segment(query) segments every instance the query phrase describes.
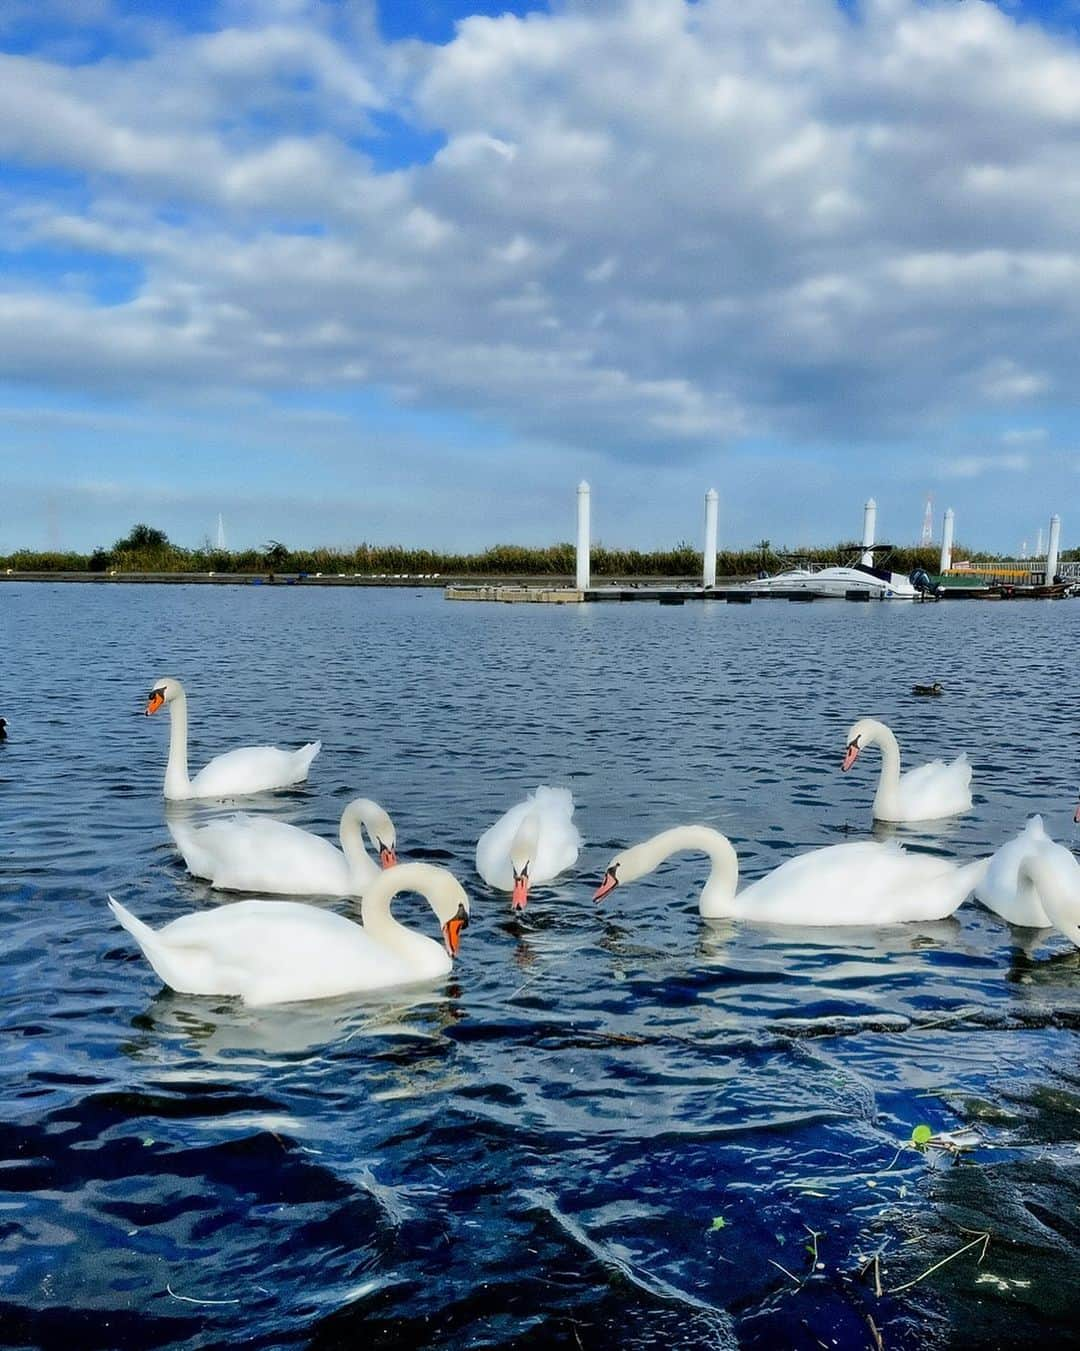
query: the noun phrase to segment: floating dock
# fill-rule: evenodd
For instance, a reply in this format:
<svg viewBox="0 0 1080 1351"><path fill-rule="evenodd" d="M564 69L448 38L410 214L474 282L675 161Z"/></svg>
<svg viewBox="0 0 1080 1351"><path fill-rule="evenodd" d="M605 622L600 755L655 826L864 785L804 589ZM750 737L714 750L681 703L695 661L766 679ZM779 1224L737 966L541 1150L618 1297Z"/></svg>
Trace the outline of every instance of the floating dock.
<svg viewBox="0 0 1080 1351"><path fill-rule="evenodd" d="M664 605L681 605L689 601L709 600L734 604L748 604L754 601L785 601L803 603L843 599L849 602L867 602L875 599L868 590L852 589L843 596L816 596L805 591L769 591L755 594L742 585L705 587L682 584L627 584L585 588L518 584L449 584L444 589L446 600L476 602L569 604L603 602L654 602ZM1070 593L1068 583L1045 586L995 586L945 585L942 595L925 594L909 601L891 600L892 604L935 603L939 600L960 600L1059 599Z"/></svg>

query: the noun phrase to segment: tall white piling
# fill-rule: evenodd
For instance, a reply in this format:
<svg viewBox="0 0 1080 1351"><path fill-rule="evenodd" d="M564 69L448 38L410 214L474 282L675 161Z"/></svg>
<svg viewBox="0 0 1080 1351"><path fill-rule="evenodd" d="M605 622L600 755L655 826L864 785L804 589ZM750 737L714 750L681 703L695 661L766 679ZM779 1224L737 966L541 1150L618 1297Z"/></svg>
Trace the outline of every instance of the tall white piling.
<svg viewBox="0 0 1080 1351"><path fill-rule="evenodd" d="M705 495L705 528L703 574L703 588L713 588L716 584L716 562L718 531L718 494L715 489L710 488Z"/></svg>
<svg viewBox="0 0 1080 1351"><path fill-rule="evenodd" d="M873 554L869 551L875 542L876 520L876 500L870 497L865 504L864 511L863 533L862 546L867 552L863 553L861 561L865 565L873 565Z"/></svg>
<svg viewBox="0 0 1080 1351"><path fill-rule="evenodd" d="M587 481L581 480L577 490L577 537L576 560L576 589L584 591L590 588L590 487Z"/></svg>
<svg viewBox="0 0 1080 1351"><path fill-rule="evenodd" d="M943 574L952 567L952 554L954 534L954 511L950 506L944 514L942 543L939 570Z"/></svg>
<svg viewBox="0 0 1080 1351"><path fill-rule="evenodd" d="M1037 558L1043 556L1043 531L1041 525L1037 532L1037 538L1034 557Z"/></svg>
<svg viewBox="0 0 1080 1351"><path fill-rule="evenodd" d="M1049 538L1046 565L1045 579L1048 584L1052 583L1057 572L1060 535L1060 517L1056 513L1051 516L1049 524Z"/></svg>

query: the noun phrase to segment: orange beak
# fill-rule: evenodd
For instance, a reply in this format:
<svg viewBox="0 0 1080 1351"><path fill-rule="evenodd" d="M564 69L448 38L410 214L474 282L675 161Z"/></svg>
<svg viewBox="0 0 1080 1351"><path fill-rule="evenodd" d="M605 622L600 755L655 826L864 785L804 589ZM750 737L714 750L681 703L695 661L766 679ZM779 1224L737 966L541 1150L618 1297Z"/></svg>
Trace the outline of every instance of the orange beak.
<svg viewBox="0 0 1080 1351"><path fill-rule="evenodd" d="M857 742L852 742L846 748L841 768L843 772L848 771L854 764L859 754L860 749Z"/></svg>
<svg viewBox="0 0 1080 1351"><path fill-rule="evenodd" d="M444 941L447 952L453 958L457 956L460 945L460 936L463 929L467 927L468 921L460 912L459 915L446 922L443 926Z"/></svg>
<svg viewBox="0 0 1080 1351"><path fill-rule="evenodd" d="M152 692L149 696L144 715L149 716L153 714L165 704L165 697L162 691L158 690Z"/></svg>
<svg viewBox="0 0 1080 1351"><path fill-rule="evenodd" d="M381 846L379 855L380 865L384 870L395 866L397 862L396 851L391 847Z"/></svg>
<svg viewBox="0 0 1080 1351"><path fill-rule="evenodd" d="M513 910L524 910L527 904L530 882L527 872L523 872L519 875L515 874L512 892L511 902Z"/></svg>
<svg viewBox="0 0 1080 1351"><path fill-rule="evenodd" d="M604 878L594 895L593 899L598 902L611 892L618 884L618 880L613 870L608 870L605 874Z"/></svg>

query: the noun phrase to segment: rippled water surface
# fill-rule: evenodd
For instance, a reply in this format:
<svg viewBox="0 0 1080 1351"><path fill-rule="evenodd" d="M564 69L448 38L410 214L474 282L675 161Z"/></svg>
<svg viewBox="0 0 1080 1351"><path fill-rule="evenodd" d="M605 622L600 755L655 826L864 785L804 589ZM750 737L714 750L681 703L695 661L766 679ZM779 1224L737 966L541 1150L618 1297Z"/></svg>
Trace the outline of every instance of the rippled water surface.
<svg viewBox="0 0 1080 1351"><path fill-rule="evenodd" d="M249 1347L883 1347L1064 1345L1075 1305L1080 1174L1080 966L1065 939L1012 929L970 902L949 921L879 930L803 930L702 923L695 906L707 863L685 855L596 907L590 895L613 852L670 824L703 820L730 834L749 879L807 848L868 836L877 753L840 775L844 731L858 715L879 715L894 725L910 763L967 749L975 767L975 811L934 828L898 831L914 847L967 861L990 851L1038 810L1056 839L1078 846L1071 820L1080 759L1075 693L1080 604L553 606L450 605L434 592L10 584L0 587L0 707L11 736L0 748L0 958L4 1056L0 1060L0 1344L52 1348ZM252 804L333 838L342 804L360 793L379 799L397 821L400 857L450 866L474 899L454 976L437 987L266 1010L166 991L104 906L109 891L154 925L219 899L183 871L167 833L161 791L168 725L140 715L152 679L167 673L188 686L194 767L234 744L324 740L308 785ZM472 850L482 829L538 782L570 785L586 844L574 873L534 893L522 919L475 875ZM901 1147L919 1122L939 1130L979 1121L986 1144L959 1162ZM913 699L910 684L939 679L940 700ZM423 927L431 912L405 897L398 912Z"/></svg>

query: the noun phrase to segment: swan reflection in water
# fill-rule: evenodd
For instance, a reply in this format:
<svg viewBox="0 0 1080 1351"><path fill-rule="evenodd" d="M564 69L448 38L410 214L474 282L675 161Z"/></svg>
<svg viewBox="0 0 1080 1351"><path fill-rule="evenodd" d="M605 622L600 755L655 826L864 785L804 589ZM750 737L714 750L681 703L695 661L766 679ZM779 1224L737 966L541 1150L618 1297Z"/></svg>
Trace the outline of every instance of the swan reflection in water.
<svg viewBox="0 0 1080 1351"><path fill-rule="evenodd" d="M398 990L252 1009L236 998L187 995L163 988L132 1022L138 1033L123 1046L124 1053L138 1060L172 1061L172 1046L179 1042L211 1063L227 1061L232 1065L249 1054L262 1066L278 1057L283 1064L310 1051L395 1037L429 1043L441 1039L443 1032L465 1016L459 1003L460 986L451 981L441 991L419 990L410 996Z"/></svg>

